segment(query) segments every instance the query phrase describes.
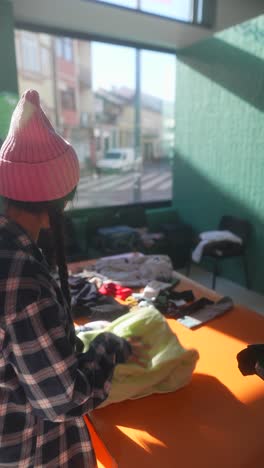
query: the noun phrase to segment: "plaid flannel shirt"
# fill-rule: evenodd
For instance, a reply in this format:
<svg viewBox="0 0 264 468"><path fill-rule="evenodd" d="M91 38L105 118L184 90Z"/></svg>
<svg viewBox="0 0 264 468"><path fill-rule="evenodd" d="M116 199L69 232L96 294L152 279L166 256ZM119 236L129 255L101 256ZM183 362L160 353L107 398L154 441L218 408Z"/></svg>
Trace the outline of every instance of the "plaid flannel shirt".
<svg viewBox="0 0 264 468"><path fill-rule="evenodd" d="M93 342L88 352L79 355L75 350L76 340L74 328L70 312L58 286L49 273L46 262L38 248L21 227L4 217L0 216L0 379L0 467L31 468L55 467L66 468L88 468L96 466L95 458L89 435L82 416L94 408L107 398L115 365L125 361L130 353L130 348L126 341L111 334L101 334Z"/></svg>

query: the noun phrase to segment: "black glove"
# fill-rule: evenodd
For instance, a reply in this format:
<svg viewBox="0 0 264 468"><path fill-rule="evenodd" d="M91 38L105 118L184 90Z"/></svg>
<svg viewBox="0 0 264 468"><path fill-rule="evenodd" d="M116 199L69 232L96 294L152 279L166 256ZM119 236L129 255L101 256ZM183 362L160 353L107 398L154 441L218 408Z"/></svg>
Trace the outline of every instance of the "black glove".
<svg viewBox="0 0 264 468"><path fill-rule="evenodd" d="M249 345L244 349L237 354L238 365L240 372L244 375L251 375L256 374L263 378L261 374L264 374L264 344L255 344L253 345ZM263 367L263 373L260 372Z"/></svg>

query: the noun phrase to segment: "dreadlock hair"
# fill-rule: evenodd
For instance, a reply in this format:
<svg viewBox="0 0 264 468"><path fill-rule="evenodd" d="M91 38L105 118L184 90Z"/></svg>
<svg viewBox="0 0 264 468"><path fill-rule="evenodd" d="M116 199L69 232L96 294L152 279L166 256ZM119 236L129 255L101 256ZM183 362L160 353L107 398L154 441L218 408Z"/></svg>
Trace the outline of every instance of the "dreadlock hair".
<svg viewBox="0 0 264 468"><path fill-rule="evenodd" d="M63 212L67 202L73 200L76 190L76 186L73 191L64 197L56 200L41 202L28 202L18 201L7 198L3 198L4 203L8 206L12 206L32 214L39 214L45 212L47 212L49 216L50 225L55 251L56 258L61 286L62 292L70 307L71 304L71 298L68 280L68 271L66 261L64 235L64 216Z"/></svg>

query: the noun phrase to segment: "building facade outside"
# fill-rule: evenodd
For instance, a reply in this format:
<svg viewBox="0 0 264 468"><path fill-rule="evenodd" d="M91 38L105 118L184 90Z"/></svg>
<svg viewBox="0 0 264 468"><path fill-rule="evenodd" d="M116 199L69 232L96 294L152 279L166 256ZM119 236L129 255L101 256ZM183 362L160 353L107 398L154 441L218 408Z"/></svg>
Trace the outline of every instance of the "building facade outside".
<svg viewBox="0 0 264 468"><path fill-rule="evenodd" d="M91 50L91 42L63 37L56 37L45 34L17 30L15 36L19 87L21 92L28 88L36 88L40 94L43 107L47 115L60 133L73 144L79 157L82 173L86 174L95 169L97 163L109 149L121 147L126 148L133 148L135 140L135 90L124 87L113 87L109 89L92 89L92 72L93 60ZM141 153L143 162L154 162L165 158L169 158L174 139L174 131L173 116L170 103L166 103L155 97L141 93L140 104Z"/></svg>

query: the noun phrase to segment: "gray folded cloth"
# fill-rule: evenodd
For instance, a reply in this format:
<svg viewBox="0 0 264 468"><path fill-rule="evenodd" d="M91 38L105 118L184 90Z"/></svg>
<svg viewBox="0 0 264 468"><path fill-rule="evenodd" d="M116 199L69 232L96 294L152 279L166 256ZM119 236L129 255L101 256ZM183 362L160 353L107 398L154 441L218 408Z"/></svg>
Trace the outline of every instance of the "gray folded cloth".
<svg viewBox="0 0 264 468"><path fill-rule="evenodd" d="M199 326L221 315L227 311L233 308L233 300L229 297L225 296L215 303L206 305L200 309L193 312L192 311L192 315L187 315L178 319L180 323L188 328L194 328Z"/></svg>

